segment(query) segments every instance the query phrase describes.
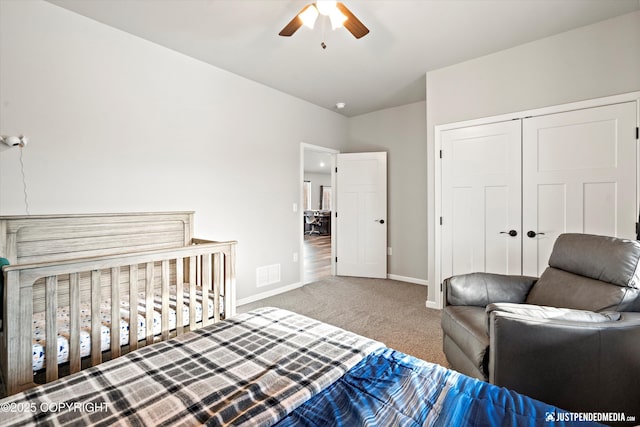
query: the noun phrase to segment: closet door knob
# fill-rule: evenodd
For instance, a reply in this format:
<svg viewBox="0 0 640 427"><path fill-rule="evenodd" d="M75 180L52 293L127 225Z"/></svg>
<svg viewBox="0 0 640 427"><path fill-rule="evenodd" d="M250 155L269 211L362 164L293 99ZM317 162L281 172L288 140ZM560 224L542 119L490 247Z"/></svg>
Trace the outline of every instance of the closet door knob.
<svg viewBox="0 0 640 427"><path fill-rule="evenodd" d="M503 231L504 232L500 232L500 234L508 234L512 237L516 237L518 234L518 232L517 231L512 229L513 230L511 230L507 232Z"/></svg>
<svg viewBox="0 0 640 427"><path fill-rule="evenodd" d="M384 219L379 219L381 220L375 220L375 222L379 222L380 224L384 224L385 220L384 222Z"/></svg>
<svg viewBox="0 0 640 427"><path fill-rule="evenodd" d="M533 238L537 236L538 235L543 235L546 233L540 233L542 232L535 233L537 232L531 230L527 232L527 236L530 238Z"/></svg>

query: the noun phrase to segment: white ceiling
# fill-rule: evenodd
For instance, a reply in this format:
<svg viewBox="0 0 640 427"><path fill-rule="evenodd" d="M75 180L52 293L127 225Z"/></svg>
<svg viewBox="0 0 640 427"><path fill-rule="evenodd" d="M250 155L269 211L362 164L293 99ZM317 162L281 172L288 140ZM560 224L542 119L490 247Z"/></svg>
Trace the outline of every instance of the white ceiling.
<svg viewBox="0 0 640 427"><path fill-rule="evenodd" d="M306 148L304 154L304 171L308 173L331 174L332 156L330 153L320 151L316 151L312 149Z"/></svg>
<svg viewBox="0 0 640 427"><path fill-rule="evenodd" d="M345 101L346 107L340 113L351 116L418 101L425 100L425 72L433 70L640 9L640 0L342 0L371 31L359 41L344 29L323 31L321 21L313 31L303 27L288 39L277 34L310 0L48 0L52 3L172 49L331 110L338 111L334 104ZM324 51L319 45L323 41L328 45Z"/></svg>

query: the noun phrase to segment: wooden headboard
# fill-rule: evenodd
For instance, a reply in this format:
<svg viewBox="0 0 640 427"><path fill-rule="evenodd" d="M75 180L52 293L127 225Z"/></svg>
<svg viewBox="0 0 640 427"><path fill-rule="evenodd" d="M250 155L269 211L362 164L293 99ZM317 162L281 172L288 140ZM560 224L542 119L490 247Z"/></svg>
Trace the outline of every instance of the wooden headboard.
<svg viewBox="0 0 640 427"><path fill-rule="evenodd" d="M121 253L180 247L191 244L193 233L193 211L183 212L154 212L58 215L0 216L0 257L7 258L11 264L22 264L65 260L95 256L122 254Z"/></svg>

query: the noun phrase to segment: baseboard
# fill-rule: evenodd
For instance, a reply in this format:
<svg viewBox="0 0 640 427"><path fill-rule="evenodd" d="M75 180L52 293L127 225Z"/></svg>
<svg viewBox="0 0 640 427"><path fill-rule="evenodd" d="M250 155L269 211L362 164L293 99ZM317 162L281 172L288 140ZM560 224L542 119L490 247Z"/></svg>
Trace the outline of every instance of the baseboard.
<svg viewBox="0 0 640 427"><path fill-rule="evenodd" d="M293 284L256 294L246 298L238 299L236 305L240 306L264 299L273 296L296 289L305 285L304 283L298 282ZM387 274L387 278L390 279L405 282L426 286L428 286L428 282L427 280L403 276L391 274ZM438 308L440 307L429 307L429 301L427 301L427 308Z"/></svg>
<svg viewBox="0 0 640 427"><path fill-rule="evenodd" d="M442 310L442 307L441 307L433 301L431 301L427 300L425 304L426 308L434 309L438 310Z"/></svg>
<svg viewBox="0 0 640 427"><path fill-rule="evenodd" d="M286 292L296 289L300 287L304 286L304 283L298 282L293 284L257 294L244 298L237 300L236 305L239 306L257 301Z"/></svg>
<svg viewBox="0 0 640 427"><path fill-rule="evenodd" d="M428 280L421 279L403 276L392 274L388 274L387 277L389 279L400 281L417 284L425 286L428 286Z"/></svg>

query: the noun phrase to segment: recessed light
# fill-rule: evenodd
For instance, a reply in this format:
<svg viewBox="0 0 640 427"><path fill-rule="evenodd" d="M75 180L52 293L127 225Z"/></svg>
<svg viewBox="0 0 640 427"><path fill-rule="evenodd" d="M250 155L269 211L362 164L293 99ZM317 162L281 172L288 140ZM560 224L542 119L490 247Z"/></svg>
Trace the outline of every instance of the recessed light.
<svg viewBox="0 0 640 427"><path fill-rule="evenodd" d="M345 108L346 104L344 102L340 102L336 103L336 109L341 109Z"/></svg>

